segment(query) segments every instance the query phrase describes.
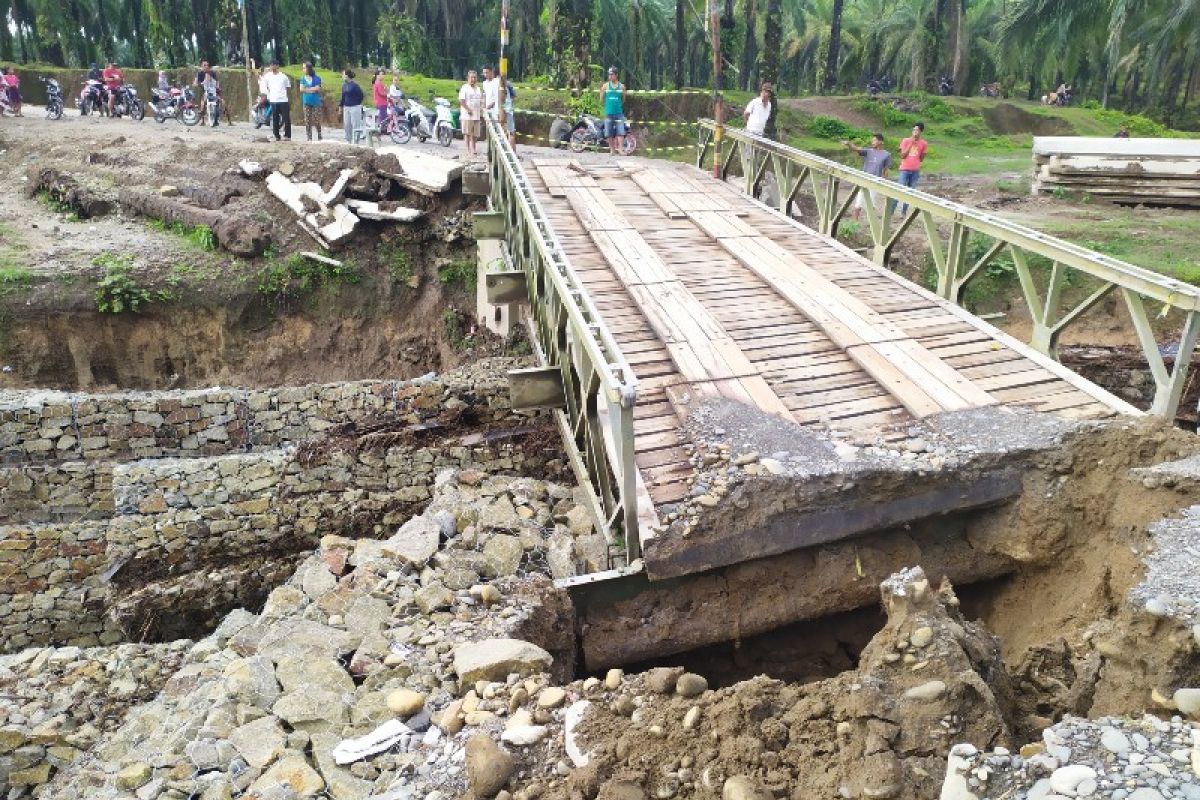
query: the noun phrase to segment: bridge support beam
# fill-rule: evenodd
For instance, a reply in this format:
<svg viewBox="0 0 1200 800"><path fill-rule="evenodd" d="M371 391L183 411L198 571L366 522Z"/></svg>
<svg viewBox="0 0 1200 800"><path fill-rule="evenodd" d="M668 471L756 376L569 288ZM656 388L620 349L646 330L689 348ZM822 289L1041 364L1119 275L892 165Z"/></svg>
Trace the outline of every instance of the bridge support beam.
<svg viewBox="0 0 1200 800"><path fill-rule="evenodd" d="M567 407L566 394L560 369L556 367L537 367L509 371L508 375L512 405L515 410L554 409L563 409Z"/></svg>

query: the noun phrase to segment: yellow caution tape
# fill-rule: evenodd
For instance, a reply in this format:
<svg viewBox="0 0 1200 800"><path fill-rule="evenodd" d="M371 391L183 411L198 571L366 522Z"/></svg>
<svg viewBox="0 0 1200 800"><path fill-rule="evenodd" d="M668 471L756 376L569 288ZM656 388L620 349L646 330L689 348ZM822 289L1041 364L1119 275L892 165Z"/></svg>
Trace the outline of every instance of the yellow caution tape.
<svg viewBox="0 0 1200 800"><path fill-rule="evenodd" d="M712 91L695 89L675 90L660 89L662 90L649 89L635 90L625 90L625 94L634 95L697 95L710 96ZM514 85L517 90L526 91L555 92L577 92L573 89L542 86L524 85ZM596 91L591 88L584 91Z"/></svg>
<svg viewBox="0 0 1200 800"><path fill-rule="evenodd" d="M685 121L679 122L675 121L657 120L627 120L624 121L630 125L655 125L663 127L693 127L699 124L695 121ZM514 113L534 116L551 117L559 117L569 119L566 115L558 113L527 109L514 108Z"/></svg>
<svg viewBox="0 0 1200 800"><path fill-rule="evenodd" d="M695 145L668 146L662 147L644 147L639 145L635 150L635 154L644 152L648 153L659 152L675 152L689 150L695 150ZM518 132L515 135L523 139L555 145L556 144L563 148L567 148L567 142L560 140L552 140L546 137L537 136ZM589 145L584 148L594 152L602 152L606 150L606 146L596 145Z"/></svg>

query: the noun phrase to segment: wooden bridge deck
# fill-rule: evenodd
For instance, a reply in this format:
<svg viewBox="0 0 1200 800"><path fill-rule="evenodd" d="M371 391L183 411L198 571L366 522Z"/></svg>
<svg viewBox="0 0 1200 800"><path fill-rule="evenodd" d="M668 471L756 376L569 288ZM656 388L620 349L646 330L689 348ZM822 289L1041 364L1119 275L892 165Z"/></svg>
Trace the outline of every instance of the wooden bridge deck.
<svg viewBox="0 0 1200 800"><path fill-rule="evenodd" d="M906 423L943 411L998 404L1075 417L1102 417L1129 411L1129 407L1097 387L964 311L826 238L753 202L734 188L683 164L620 162L589 166L560 158L542 158L526 166L530 181L573 265L639 379L638 403L635 409L636 460L654 505L676 502L686 496L692 468L680 429L690 401L716 395L737 400L803 426L902 439Z"/></svg>

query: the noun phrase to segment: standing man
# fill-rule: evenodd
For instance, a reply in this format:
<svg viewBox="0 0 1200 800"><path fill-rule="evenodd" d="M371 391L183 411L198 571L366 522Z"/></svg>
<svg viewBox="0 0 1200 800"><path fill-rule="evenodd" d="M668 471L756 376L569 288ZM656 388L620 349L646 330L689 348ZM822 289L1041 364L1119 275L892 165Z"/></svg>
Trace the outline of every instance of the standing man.
<svg viewBox="0 0 1200 800"><path fill-rule="evenodd" d="M464 138L468 155L473 158L477 155L476 142L480 137L482 114L484 99L483 92L478 83L478 77L476 71L470 70L467 76L467 81L459 90L460 116L460 125Z"/></svg>
<svg viewBox="0 0 1200 800"><path fill-rule="evenodd" d="M763 137L772 110L771 97L772 87L770 83L764 82L760 88L760 94L749 102L743 113L746 132Z"/></svg>
<svg viewBox="0 0 1200 800"><path fill-rule="evenodd" d="M900 184L911 189L915 189L918 182L921 165L928 149L928 143L923 137L925 126L923 122L917 122L912 129L911 136L902 140L900 148ZM905 215L908 208L907 204L901 204L901 216Z"/></svg>
<svg viewBox="0 0 1200 800"><path fill-rule="evenodd" d="M291 82L287 75L281 72L278 61L272 61L268 67L268 72L264 77L267 99L272 106L271 121L273 134L277 141L281 141L280 130L283 129L283 138L290 141L292 136L290 110L288 92L291 86Z"/></svg>
<svg viewBox="0 0 1200 800"><path fill-rule="evenodd" d="M500 81L491 66L485 66L483 70L484 80L482 84L482 88L484 93L484 103L488 116L494 119L498 118L500 103L499 91Z"/></svg>
<svg viewBox="0 0 1200 800"><path fill-rule="evenodd" d="M103 73L103 80L108 91L108 95L109 116L112 117L115 113L115 106L118 92L124 81L123 73L118 66L115 60L109 62Z"/></svg>
<svg viewBox="0 0 1200 800"><path fill-rule="evenodd" d="M362 89L354 79L355 73L348 68L342 72L343 78L342 95L339 103L342 113L346 142L353 143L353 133L356 128L363 127L363 108L364 94Z"/></svg>
<svg viewBox="0 0 1200 800"><path fill-rule="evenodd" d="M302 108L307 140L312 142L312 133L315 126L318 142L322 139L321 113L322 109L321 87L322 83L321 79L316 73L311 62L305 62L303 66L303 73L299 80L299 87L302 99Z"/></svg>
<svg viewBox="0 0 1200 800"><path fill-rule="evenodd" d="M599 92L605 114L604 127L604 134L609 144L610 154L615 155L623 150L624 140L626 133L626 122L623 109L626 90L619 80L617 67L613 66L608 69L608 80Z"/></svg>
<svg viewBox="0 0 1200 800"><path fill-rule="evenodd" d="M203 126L207 125L207 94L202 88L211 75L210 63L206 60L202 60L200 64L194 80L193 85L197 90L200 100L200 125Z"/></svg>
<svg viewBox="0 0 1200 800"><path fill-rule="evenodd" d="M884 148L884 138L882 134L876 133L872 136L870 148L860 148L849 141L842 141L843 145L864 158L863 171L880 178L886 178L891 164L891 154ZM861 219L861 213L864 206L863 195L861 188L855 200L855 219ZM879 197L877 192L871 191L872 207L878 209Z"/></svg>

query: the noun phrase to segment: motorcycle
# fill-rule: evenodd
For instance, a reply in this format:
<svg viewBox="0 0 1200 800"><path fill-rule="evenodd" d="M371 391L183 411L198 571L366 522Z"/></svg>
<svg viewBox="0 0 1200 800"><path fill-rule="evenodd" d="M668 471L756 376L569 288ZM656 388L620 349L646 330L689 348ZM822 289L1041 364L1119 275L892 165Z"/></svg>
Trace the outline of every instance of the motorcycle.
<svg viewBox="0 0 1200 800"><path fill-rule="evenodd" d="M219 121L221 113L223 100L218 93L215 85L204 86L206 103L206 111L210 126L215 127L219 126Z"/></svg>
<svg viewBox="0 0 1200 800"><path fill-rule="evenodd" d="M448 147L454 139L454 129L449 101L443 98L434 98L434 109L430 109L412 98L407 98L408 109L406 114L407 126L412 134L422 143L433 137L442 145Z"/></svg>
<svg viewBox="0 0 1200 800"><path fill-rule="evenodd" d="M58 120L63 116L64 106L61 85L56 79L52 78L40 77L39 80L45 85L47 98L46 111L47 118L51 120Z"/></svg>
<svg viewBox="0 0 1200 800"><path fill-rule="evenodd" d="M145 111L143 102L137 95L137 89L132 84L126 83L116 89L116 98L113 108L114 117L128 116L137 121L144 119Z"/></svg>
<svg viewBox="0 0 1200 800"><path fill-rule="evenodd" d="M979 92L981 97L990 98L999 98L1001 95L1000 85L997 83L989 83L987 84L982 84Z"/></svg>
<svg viewBox="0 0 1200 800"><path fill-rule="evenodd" d="M165 92L157 89L152 89L152 99L150 106L154 114L155 121L161 124L168 119L175 119L190 127L196 125L199 121L199 111L195 103L195 95L191 88L180 89L173 87Z"/></svg>
<svg viewBox="0 0 1200 800"><path fill-rule="evenodd" d="M578 153L586 149L599 149L606 148L608 144L607 139L604 135L604 124L602 120L591 115L582 115L573 127L569 136L569 146L572 151ZM630 155L635 151L637 144L636 137L628 131L627 125L626 134L622 143L621 154Z"/></svg>
<svg viewBox="0 0 1200 800"><path fill-rule="evenodd" d="M941 96L950 96L954 94L955 90L955 85L953 80L944 76L940 81L938 89Z"/></svg>
<svg viewBox="0 0 1200 800"><path fill-rule="evenodd" d="M101 80L87 79L84 83L76 104L82 116L89 116L93 110L98 111L103 116L108 115L108 91Z"/></svg>
<svg viewBox="0 0 1200 800"><path fill-rule="evenodd" d="M867 92L870 97L874 98L881 94L883 90L879 81L875 80L870 80L867 85Z"/></svg>

